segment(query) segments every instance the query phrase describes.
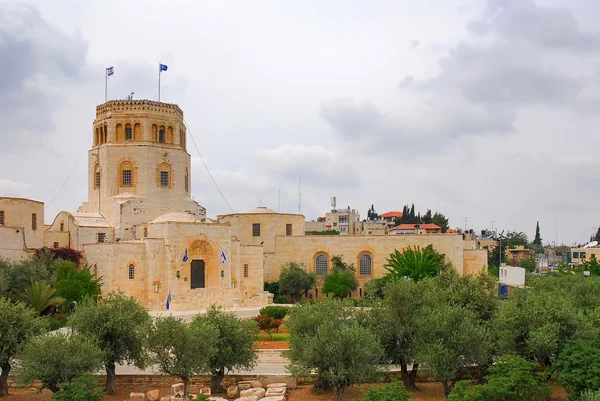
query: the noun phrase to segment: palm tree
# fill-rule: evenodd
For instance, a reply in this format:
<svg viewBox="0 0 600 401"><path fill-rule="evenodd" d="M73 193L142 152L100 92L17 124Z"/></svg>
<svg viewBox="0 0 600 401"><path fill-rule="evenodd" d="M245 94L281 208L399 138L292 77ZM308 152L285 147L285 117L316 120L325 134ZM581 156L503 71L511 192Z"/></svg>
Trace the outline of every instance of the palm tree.
<svg viewBox="0 0 600 401"><path fill-rule="evenodd" d="M416 281L429 277L437 276L443 269L447 268L449 264L445 260L445 255L439 253L433 249L432 245L429 245L422 249L418 245L413 248L409 247L405 249L401 252L396 249L386 260L387 262L384 266L390 273L391 278L398 279L407 278Z"/></svg>
<svg viewBox="0 0 600 401"><path fill-rule="evenodd" d="M63 298L54 295L56 290L49 285L42 281L38 282L32 282L29 287L25 288L24 292L20 295L19 299L36 311L40 315L51 306L60 305L64 302Z"/></svg>

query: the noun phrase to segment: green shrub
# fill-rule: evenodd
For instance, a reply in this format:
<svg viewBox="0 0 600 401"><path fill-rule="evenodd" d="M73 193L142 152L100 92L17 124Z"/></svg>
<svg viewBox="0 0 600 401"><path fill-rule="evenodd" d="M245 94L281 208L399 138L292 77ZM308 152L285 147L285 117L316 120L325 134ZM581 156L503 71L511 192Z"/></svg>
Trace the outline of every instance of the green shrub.
<svg viewBox="0 0 600 401"><path fill-rule="evenodd" d="M260 308L259 314L262 315L269 315L276 319L283 320L287 314L288 312L288 307L280 306L267 306L261 309Z"/></svg>
<svg viewBox="0 0 600 401"><path fill-rule="evenodd" d="M104 398L104 392L97 390L98 386L98 381L92 374L87 373L77 378L72 380L71 383L62 384L62 389L54 394L52 398L55 401L102 401Z"/></svg>
<svg viewBox="0 0 600 401"><path fill-rule="evenodd" d="M600 391L596 391L588 390L580 394L581 395L578 401L600 401Z"/></svg>
<svg viewBox="0 0 600 401"><path fill-rule="evenodd" d="M367 391L363 397L362 401L408 401L412 395L406 389L403 383L393 378L391 384L381 387L371 388Z"/></svg>
<svg viewBox="0 0 600 401"><path fill-rule="evenodd" d="M288 304L289 302L288 298L286 296L282 295L280 295L275 298L273 302L276 304Z"/></svg>
<svg viewBox="0 0 600 401"><path fill-rule="evenodd" d="M57 330L61 328L66 326L67 322L67 318L57 319L52 317L48 317L44 319L46 319L48 323L49 330L52 331Z"/></svg>

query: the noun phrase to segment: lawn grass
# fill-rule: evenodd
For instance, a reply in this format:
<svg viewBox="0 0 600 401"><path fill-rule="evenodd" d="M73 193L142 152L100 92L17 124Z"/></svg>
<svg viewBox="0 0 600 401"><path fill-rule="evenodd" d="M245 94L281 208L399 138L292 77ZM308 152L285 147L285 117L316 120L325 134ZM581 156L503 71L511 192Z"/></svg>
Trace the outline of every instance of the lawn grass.
<svg viewBox="0 0 600 401"><path fill-rule="evenodd" d="M273 333L272 336L274 341L288 341L289 339L289 333ZM268 334L265 334L261 333L259 334L258 335L258 339L267 341L270 340Z"/></svg>

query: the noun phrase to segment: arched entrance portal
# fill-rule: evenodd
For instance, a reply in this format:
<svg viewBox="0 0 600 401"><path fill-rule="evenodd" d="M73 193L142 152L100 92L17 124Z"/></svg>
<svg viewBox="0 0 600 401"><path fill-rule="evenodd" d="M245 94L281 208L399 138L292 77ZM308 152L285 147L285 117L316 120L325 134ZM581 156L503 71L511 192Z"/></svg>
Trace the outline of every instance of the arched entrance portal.
<svg viewBox="0 0 600 401"><path fill-rule="evenodd" d="M190 289L203 288L207 288L209 283L208 278L207 270L209 262L212 258L213 249L209 242L203 239L201 240L197 240L192 243L189 248L189 258L191 259L190 274Z"/></svg>

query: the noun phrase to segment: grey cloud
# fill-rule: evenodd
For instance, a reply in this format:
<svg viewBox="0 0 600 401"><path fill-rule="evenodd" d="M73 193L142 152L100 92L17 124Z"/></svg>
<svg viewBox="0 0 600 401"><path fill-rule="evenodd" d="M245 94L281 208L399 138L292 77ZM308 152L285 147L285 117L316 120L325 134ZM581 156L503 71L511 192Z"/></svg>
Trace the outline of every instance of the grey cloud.
<svg viewBox="0 0 600 401"><path fill-rule="evenodd" d="M420 83L419 88L430 91L443 90L461 93L465 98L474 103L496 104L503 103L514 107L520 104L565 102L573 100L583 88L583 79L578 77L569 77L557 70L544 66L541 57L529 48L516 46L509 43L497 42L484 47L461 42L448 55L440 60L441 73L437 77Z"/></svg>
<svg viewBox="0 0 600 401"><path fill-rule="evenodd" d="M349 98L343 99L332 99L323 103L320 110L321 117L331 124L337 131L342 132L347 136L356 138L360 137L366 133L376 130L381 120L381 114L375 105L369 101L358 103L353 99Z"/></svg>
<svg viewBox="0 0 600 401"><path fill-rule="evenodd" d="M6 152L25 145L31 146L30 136L43 136L54 128L52 116L61 103L61 86L76 79L81 72L87 52L87 45L80 37L69 35L48 24L33 7L22 5L6 5L0 5L0 57L3 61L0 65L0 119L12 134L6 136L4 144L0 151Z"/></svg>
<svg viewBox="0 0 600 401"><path fill-rule="evenodd" d="M546 48L581 52L596 51L600 50L600 32L587 32L581 29L573 14L567 8L559 8L553 9L539 6L531 0L488 0L484 11L480 17L469 24L468 28L473 32L480 35L486 35L493 32L510 39L531 42Z"/></svg>

